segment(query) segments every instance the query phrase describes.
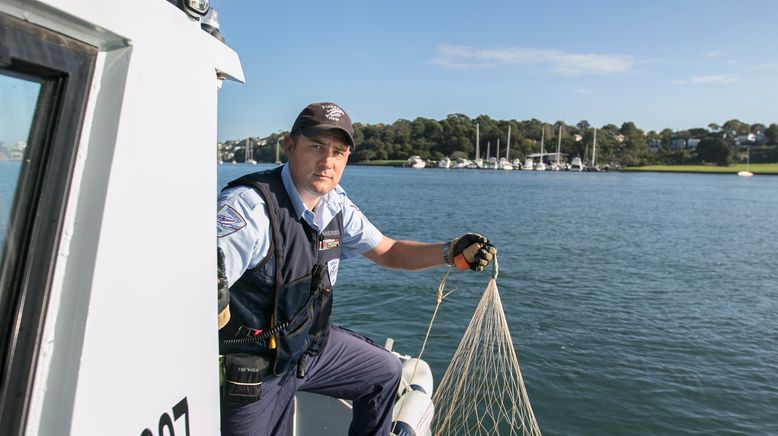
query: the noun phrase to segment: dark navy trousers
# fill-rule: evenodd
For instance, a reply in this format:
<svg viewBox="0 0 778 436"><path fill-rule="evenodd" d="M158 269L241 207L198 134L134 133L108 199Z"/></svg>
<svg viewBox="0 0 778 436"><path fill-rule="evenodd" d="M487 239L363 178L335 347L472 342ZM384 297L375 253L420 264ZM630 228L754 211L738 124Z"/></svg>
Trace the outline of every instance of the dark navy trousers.
<svg viewBox="0 0 778 436"><path fill-rule="evenodd" d="M285 436L293 404L294 395L299 390L353 401L353 415L348 436L388 435L390 431L393 405L401 375L402 365L396 356L359 335L346 329L333 326L326 346L318 356L308 358L305 377L301 379L296 378L296 366L280 376L269 374L263 376L261 400L248 405L237 406L221 401L221 436Z"/></svg>

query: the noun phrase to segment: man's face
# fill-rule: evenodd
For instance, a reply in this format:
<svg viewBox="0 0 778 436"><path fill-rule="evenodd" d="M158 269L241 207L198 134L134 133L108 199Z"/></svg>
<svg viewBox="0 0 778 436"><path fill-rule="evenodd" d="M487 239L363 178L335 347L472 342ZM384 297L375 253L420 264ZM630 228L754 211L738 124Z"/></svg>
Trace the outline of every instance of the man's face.
<svg viewBox="0 0 778 436"><path fill-rule="evenodd" d="M339 182L347 162L350 151L349 146L332 135L326 133L309 139L303 135L297 135L295 140L288 136L284 138L284 149L288 158L290 172L293 181L304 202L324 195L333 190Z"/></svg>

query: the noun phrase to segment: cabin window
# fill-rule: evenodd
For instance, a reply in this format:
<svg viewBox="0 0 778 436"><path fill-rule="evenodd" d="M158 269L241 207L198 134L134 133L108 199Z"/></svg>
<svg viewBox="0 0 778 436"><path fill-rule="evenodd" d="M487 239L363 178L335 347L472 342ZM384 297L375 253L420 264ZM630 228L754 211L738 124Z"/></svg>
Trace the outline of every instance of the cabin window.
<svg viewBox="0 0 778 436"><path fill-rule="evenodd" d="M0 12L0 435L19 435L24 433L32 387L63 219L90 82L97 52L96 48Z"/></svg>
<svg viewBox="0 0 778 436"><path fill-rule="evenodd" d="M21 168L36 104L40 89L40 84L0 72L0 129L0 249L5 250L4 242L6 238L6 231Z"/></svg>

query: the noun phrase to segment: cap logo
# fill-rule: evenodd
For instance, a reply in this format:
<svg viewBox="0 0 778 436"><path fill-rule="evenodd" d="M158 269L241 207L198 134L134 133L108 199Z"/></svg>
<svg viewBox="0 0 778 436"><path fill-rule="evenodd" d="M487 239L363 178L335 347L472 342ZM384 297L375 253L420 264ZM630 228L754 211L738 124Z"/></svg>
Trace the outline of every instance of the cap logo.
<svg viewBox="0 0 778 436"><path fill-rule="evenodd" d="M325 117L335 122L339 122L344 113L342 109L335 105L324 105L323 107L325 110Z"/></svg>

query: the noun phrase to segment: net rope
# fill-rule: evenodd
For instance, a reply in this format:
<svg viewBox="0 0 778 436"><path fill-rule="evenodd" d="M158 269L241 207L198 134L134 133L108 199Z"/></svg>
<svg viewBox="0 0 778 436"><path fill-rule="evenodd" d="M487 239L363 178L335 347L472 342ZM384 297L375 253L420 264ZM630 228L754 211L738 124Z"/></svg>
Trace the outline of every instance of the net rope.
<svg viewBox="0 0 778 436"><path fill-rule="evenodd" d="M531 407L496 283L498 272L497 258L494 258L492 275L468 326L433 397L434 410L432 432L434 436L453 435L537 435L541 434ZM438 288L438 307L443 297L446 275Z"/></svg>

